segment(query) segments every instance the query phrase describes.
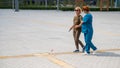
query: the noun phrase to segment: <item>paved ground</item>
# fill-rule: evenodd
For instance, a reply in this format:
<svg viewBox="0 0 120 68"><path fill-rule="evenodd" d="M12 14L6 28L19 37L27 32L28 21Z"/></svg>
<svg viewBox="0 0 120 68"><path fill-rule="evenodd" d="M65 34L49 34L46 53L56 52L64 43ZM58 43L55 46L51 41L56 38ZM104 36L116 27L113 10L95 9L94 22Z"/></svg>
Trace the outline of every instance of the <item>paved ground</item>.
<svg viewBox="0 0 120 68"><path fill-rule="evenodd" d="M98 47L98 53L95 55L84 56L82 53L72 53L72 52L75 48L72 35L72 32L68 32L69 27L72 25L72 19L74 15L74 12L70 11L65 12L61 11L51 10L20 10L20 12L14 12L13 10L9 9L0 9L0 68L120 68L120 29L120 22L119 24L120 18L120 12L91 12L94 16L94 20L93 24L94 28L94 36L93 40L94 44ZM83 38L83 34L82 33L80 39L84 42Z"/></svg>

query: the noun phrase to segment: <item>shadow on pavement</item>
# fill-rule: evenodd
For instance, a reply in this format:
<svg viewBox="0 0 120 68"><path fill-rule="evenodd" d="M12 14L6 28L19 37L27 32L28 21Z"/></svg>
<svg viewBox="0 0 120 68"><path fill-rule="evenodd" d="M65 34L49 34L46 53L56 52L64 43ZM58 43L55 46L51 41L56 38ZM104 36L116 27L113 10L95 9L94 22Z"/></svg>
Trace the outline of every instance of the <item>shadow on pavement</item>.
<svg viewBox="0 0 120 68"><path fill-rule="evenodd" d="M111 52L104 52L102 53L97 53L96 56L100 56L101 58L101 56L108 57L120 57L120 54L118 54Z"/></svg>

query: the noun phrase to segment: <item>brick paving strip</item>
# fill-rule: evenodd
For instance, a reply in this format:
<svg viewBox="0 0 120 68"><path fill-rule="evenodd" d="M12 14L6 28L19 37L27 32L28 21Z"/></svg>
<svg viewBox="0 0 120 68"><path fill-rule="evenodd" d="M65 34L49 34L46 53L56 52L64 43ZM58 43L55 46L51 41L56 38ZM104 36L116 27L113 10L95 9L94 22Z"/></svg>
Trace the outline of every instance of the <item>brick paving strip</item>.
<svg viewBox="0 0 120 68"><path fill-rule="evenodd" d="M53 63L58 65L62 67L63 68L76 68L71 65L65 62L64 61L57 58L55 56L59 55L70 54L77 54L79 53L67 52L61 52L59 53L39 53L29 54L23 55L9 56L0 56L0 59L6 59L15 58L19 58L32 57L40 57L45 58ZM112 51L120 51L120 49L106 49L104 50L98 50L97 53L100 53ZM80 53L81 53L81 52L80 51Z"/></svg>

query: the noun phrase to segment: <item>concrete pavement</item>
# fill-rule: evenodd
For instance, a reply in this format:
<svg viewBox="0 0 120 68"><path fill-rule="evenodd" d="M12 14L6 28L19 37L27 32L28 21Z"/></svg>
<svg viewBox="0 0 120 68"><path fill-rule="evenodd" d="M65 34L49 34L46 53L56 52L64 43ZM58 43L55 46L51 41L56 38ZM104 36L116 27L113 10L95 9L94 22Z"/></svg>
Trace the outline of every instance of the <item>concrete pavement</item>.
<svg viewBox="0 0 120 68"><path fill-rule="evenodd" d="M94 35L93 40L94 44L98 47L98 53L95 55L84 56L82 53L72 53L72 52L75 48L73 39L72 35L72 31L68 32L69 27L72 25L72 21L74 14L74 12L70 11L62 12L64 11L48 10L20 10L20 12L14 12L13 10L9 9L0 9L0 68L50 68L119 68L120 66L120 41L119 43L120 37L120 22L119 24L120 18L120 12L90 12L93 14L94 18L93 27L94 25ZM83 42L84 43L83 35L82 33L80 38Z"/></svg>

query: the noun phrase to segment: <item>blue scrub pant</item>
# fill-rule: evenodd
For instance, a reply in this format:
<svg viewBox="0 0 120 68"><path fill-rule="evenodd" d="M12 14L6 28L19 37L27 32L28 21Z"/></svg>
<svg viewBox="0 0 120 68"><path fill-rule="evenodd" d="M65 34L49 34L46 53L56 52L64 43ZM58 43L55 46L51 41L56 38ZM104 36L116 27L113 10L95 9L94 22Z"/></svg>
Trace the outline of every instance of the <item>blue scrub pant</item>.
<svg viewBox="0 0 120 68"><path fill-rule="evenodd" d="M91 41L92 40L93 32L93 31L85 33L84 32L84 37L86 45L85 44L84 50L88 53L90 53L90 48L93 48L91 49L96 50L97 49Z"/></svg>

